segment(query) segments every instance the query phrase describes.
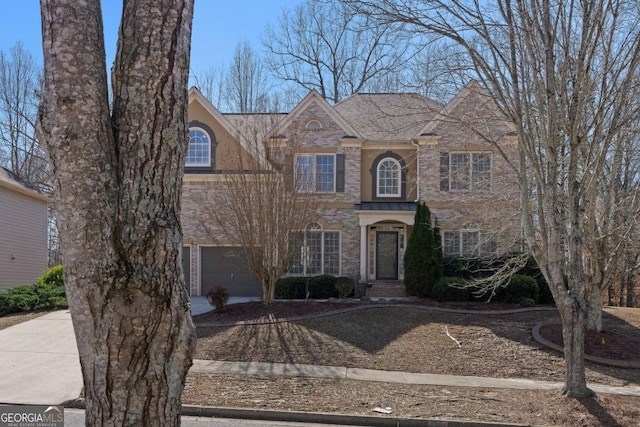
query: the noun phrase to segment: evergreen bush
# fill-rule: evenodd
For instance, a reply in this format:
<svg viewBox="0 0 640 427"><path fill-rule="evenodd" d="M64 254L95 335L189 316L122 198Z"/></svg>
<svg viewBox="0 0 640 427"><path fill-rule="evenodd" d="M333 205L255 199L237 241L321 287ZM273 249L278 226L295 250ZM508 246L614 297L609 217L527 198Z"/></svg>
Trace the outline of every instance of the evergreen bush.
<svg viewBox="0 0 640 427"><path fill-rule="evenodd" d="M466 288L461 288L450 286L454 284L466 284L466 279L459 277L442 277L433 285L432 297L436 300L441 302L448 301L469 301L473 299L473 296L470 290Z"/></svg>
<svg viewBox="0 0 640 427"><path fill-rule="evenodd" d="M37 281L35 284L15 287L0 293L0 316L12 313L49 309L68 308L68 304L65 293L63 282L62 266L55 266L46 271Z"/></svg>
<svg viewBox="0 0 640 427"><path fill-rule="evenodd" d="M284 277L278 280L276 284L275 295L275 299L306 299L307 285L310 299L326 299L339 296L335 286L336 277L331 275L320 275L318 276L296 276Z"/></svg>
<svg viewBox="0 0 640 427"><path fill-rule="evenodd" d="M425 298L431 296L434 283L443 275L441 234L437 225L432 228L431 223L431 212L425 203L420 203L417 207L414 222L413 230L408 240L404 258L404 281L407 295Z"/></svg>
<svg viewBox="0 0 640 427"><path fill-rule="evenodd" d="M338 298L342 299L350 296L354 293L355 287L355 282L352 278L348 277L338 277L335 281L335 287L338 293Z"/></svg>
<svg viewBox="0 0 640 427"><path fill-rule="evenodd" d="M504 293L501 300L508 303L519 303L523 298L527 298L533 300L534 304L538 301L539 291L536 280L528 276L520 274L517 274L512 277L507 285L504 289Z"/></svg>

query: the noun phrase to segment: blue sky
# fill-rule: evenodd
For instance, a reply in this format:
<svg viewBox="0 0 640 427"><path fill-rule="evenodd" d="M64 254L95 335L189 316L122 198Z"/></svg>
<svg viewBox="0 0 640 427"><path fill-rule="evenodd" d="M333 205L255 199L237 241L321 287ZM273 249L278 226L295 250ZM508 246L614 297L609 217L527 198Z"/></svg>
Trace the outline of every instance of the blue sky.
<svg viewBox="0 0 640 427"><path fill-rule="evenodd" d="M248 41L258 52L263 50L260 39L266 25L270 23L275 25L282 12L283 6L291 9L303 0L234 0L230 1L212 0L195 0L195 6L192 39L191 66L192 73L199 74L212 66L217 66L223 63L228 64L232 58L234 48L238 42ZM11 6L5 6L0 14L0 49L6 52L17 42L21 41L26 49L33 54L38 62L42 63L41 27L40 23L39 0L11 0ZM118 0L102 0L107 58L107 67L110 68L115 52L117 33L121 12L122 2Z"/></svg>

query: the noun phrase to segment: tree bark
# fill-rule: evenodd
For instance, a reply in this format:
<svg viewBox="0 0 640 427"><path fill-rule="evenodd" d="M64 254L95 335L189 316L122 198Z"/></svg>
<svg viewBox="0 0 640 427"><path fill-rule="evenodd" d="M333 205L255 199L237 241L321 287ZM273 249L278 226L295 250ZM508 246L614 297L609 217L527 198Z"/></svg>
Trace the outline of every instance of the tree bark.
<svg viewBox="0 0 640 427"><path fill-rule="evenodd" d="M565 370L565 382L561 393L570 397L586 397L594 394L586 385L584 354L584 319L585 311L584 306L577 301L566 298L558 307L562 321L563 331Z"/></svg>
<svg viewBox="0 0 640 427"><path fill-rule="evenodd" d="M603 290L599 287L593 287L590 299L590 303L586 315L586 329L592 331L596 331L601 332L603 326L602 321L602 317L604 301Z"/></svg>
<svg viewBox="0 0 640 427"><path fill-rule="evenodd" d="M112 118L109 106L100 1L41 0L45 78L45 94L39 115L39 131L53 166L66 288L84 377L87 425L167 426L180 424L181 395L195 345L194 330L189 311L189 300L181 269L181 248L180 203L186 134L187 82L193 0L148 0L124 2L116 62L112 74L114 85Z"/></svg>

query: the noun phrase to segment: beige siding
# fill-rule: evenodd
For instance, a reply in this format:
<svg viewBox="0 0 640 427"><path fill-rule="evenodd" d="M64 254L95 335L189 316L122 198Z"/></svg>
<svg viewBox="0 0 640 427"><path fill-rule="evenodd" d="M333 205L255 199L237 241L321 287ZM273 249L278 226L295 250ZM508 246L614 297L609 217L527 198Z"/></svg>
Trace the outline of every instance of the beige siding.
<svg viewBox="0 0 640 427"><path fill-rule="evenodd" d="M0 186L0 291L15 286L34 283L47 267L47 204L43 201L5 188Z"/></svg>

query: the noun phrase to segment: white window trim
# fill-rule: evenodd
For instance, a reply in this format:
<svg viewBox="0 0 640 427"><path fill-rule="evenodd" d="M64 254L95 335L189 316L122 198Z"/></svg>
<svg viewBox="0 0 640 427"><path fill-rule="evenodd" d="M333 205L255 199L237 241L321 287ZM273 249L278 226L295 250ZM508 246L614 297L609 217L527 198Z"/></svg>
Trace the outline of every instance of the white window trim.
<svg viewBox="0 0 640 427"><path fill-rule="evenodd" d="M448 191L453 192L460 192L464 193L475 192L492 192L493 174L493 153L489 151L453 151L448 153L449 157L448 173L449 175L449 187ZM470 155L468 172L469 188L467 189L453 189L452 184L454 180L452 172L452 155L459 155L461 154L466 154ZM489 155L490 166L489 175L489 189L479 189L473 187L473 156L478 154L484 154Z"/></svg>
<svg viewBox="0 0 640 427"><path fill-rule="evenodd" d="M392 157L385 157L379 161L376 167L376 197L385 198L383 197L396 198L400 198L402 191L402 166L398 160ZM382 164L387 161L391 161L397 165L398 171L398 182L397 193L380 194L380 168Z"/></svg>
<svg viewBox="0 0 640 427"><path fill-rule="evenodd" d="M302 258L302 273L286 273L290 276L296 276L301 275L305 276L310 275L314 276L328 274L334 275L338 278L341 274L342 246L342 234L340 230L326 230L319 223L313 222L304 231L297 231L303 233L303 242L300 255ZM305 249L307 236L307 233L318 233L320 236L321 249L320 250L321 258L320 273L308 273L308 268L307 257ZM338 235L338 272L334 274L334 273L325 273L325 245L324 236L326 232L337 233Z"/></svg>
<svg viewBox="0 0 640 427"><path fill-rule="evenodd" d="M297 177L297 171L296 167L299 157L312 157L313 161L312 166L312 188L309 190L302 190L298 189L298 192L311 193L327 194L331 194L336 193L337 168L336 161L336 153L299 153L295 155L294 164L294 173ZM319 191L317 187L317 178L318 174L317 169L317 158L320 156L333 157L333 185L331 190L327 191Z"/></svg>
<svg viewBox="0 0 640 427"><path fill-rule="evenodd" d="M204 129L200 127L195 126L188 129L188 135L193 131L200 131L207 137L208 141L208 153L207 157L209 162L203 163L187 163L186 158L186 153L185 156L185 167L211 167L212 156L211 151L212 146L212 142L211 135ZM188 136L188 145L191 144L190 140L190 136ZM187 153L189 148L187 147Z"/></svg>
<svg viewBox="0 0 640 427"><path fill-rule="evenodd" d="M495 234L490 230L481 230L476 223L471 223L466 226L456 230L442 230L443 246L442 244L443 255L447 257L476 258L480 258L497 255L499 251ZM466 233L477 233L478 240L477 255L469 257L462 252L464 252L463 235ZM445 234L450 233L454 234L457 241L459 251L454 254L447 254L445 251L445 245L446 241ZM496 249L495 253L487 254L481 252L483 243L487 236L494 240L496 245Z"/></svg>

